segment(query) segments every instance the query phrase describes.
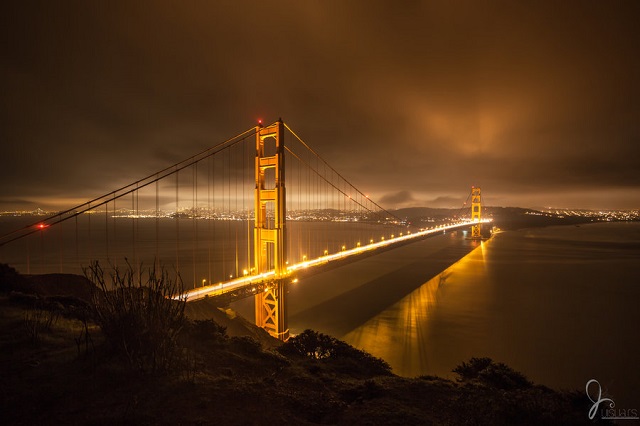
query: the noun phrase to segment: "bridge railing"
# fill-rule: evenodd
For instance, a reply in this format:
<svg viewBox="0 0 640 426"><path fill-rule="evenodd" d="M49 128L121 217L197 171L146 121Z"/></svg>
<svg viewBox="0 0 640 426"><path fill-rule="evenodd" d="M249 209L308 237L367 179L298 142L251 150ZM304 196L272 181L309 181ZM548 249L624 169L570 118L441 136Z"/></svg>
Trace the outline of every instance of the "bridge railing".
<svg viewBox="0 0 640 426"><path fill-rule="evenodd" d="M408 231L402 234L370 243L332 253L328 253L322 256L292 264L288 268L287 274L278 278L290 277L291 282L296 282L296 272L331 263L337 263L342 260L387 247L420 239L428 236L466 227L472 226L477 222L470 220L462 220L452 223L439 225L429 229L424 229L414 232ZM188 301L194 301L209 297L221 298L222 303L251 296L273 284L276 279L274 270L256 275L247 275L231 280L186 291L179 297L184 297ZM490 223L493 219L483 219L480 223Z"/></svg>

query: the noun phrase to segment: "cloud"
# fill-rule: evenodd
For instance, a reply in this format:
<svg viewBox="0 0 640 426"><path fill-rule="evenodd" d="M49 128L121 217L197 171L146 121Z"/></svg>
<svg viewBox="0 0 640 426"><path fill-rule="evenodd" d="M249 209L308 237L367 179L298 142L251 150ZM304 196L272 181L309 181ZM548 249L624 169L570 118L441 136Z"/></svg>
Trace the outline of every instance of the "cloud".
<svg viewBox="0 0 640 426"><path fill-rule="evenodd" d="M201 3L184 7L142 1L38 7L14 1L0 17L0 37L11 41L4 53L6 66L0 69L0 138L4 147L0 163L0 195L9 198L39 198L53 193L71 197L104 193L201 151L252 126L259 117L268 122L281 117L335 168L373 197L398 196L398 204L441 202L438 194L460 194L473 184L485 186L510 203L520 200L522 191L542 196L561 190L626 188L621 202L640 187L640 133L639 106L640 44L635 32L640 3L579 3L580 19L575 18L576 3L564 2L550 13L547 5L500 4L411 2L398 5L385 2L289 2L273 5L255 1Z"/></svg>
<svg viewBox="0 0 640 426"><path fill-rule="evenodd" d="M411 192L404 190L398 192L384 195L380 199L379 203L385 207L390 208L395 208L404 207L416 201Z"/></svg>
<svg viewBox="0 0 640 426"><path fill-rule="evenodd" d="M455 197L447 196L439 196L427 202L426 205L433 207L453 208L458 207L462 207L465 199Z"/></svg>

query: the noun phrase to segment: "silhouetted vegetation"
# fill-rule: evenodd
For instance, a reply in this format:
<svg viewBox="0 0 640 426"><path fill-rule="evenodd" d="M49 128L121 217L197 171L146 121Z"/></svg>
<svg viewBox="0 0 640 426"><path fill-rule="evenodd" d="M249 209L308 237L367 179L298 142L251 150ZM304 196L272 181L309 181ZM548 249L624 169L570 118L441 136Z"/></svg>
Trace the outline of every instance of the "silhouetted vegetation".
<svg viewBox="0 0 640 426"><path fill-rule="evenodd" d="M302 333L289 339L290 340L277 349L280 353L286 356L293 356L304 357L316 360L325 360L333 363L334 367L343 367L343 370L354 373L363 373L367 375L387 375L391 374L391 367L387 362L368 353L353 347L345 342L339 340L330 336L311 330L306 330Z"/></svg>
<svg viewBox="0 0 640 426"><path fill-rule="evenodd" d="M211 319L203 320L185 321L183 327L181 334L181 345L192 348L198 352L206 351L221 348L227 341L228 337L226 331L226 327L222 326Z"/></svg>
<svg viewBox="0 0 640 426"><path fill-rule="evenodd" d="M184 314L185 300L175 300L180 293L181 287L178 280L172 280L164 269L158 272L154 267L138 272L129 264L125 270L114 267L109 276L105 278L105 272L99 264L95 261L84 274L102 291L96 291L93 299L95 320L100 327L107 343L117 353L123 355L130 365L143 372L161 372L171 370L178 362L181 353L178 343L178 337L185 324L186 319Z"/></svg>
<svg viewBox="0 0 640 426"><path fill-rule="evenodd" d="M31 309L24 313L23 329L32 342L37 343L41 332L51 330L52 325L56 323L59 317L59 312L55 310Z"/></svg>
<svg viewBox="0 0 640 426"><path fill-rule="evenodd" d="M459 381L464 382L476 381L489 386L501 389L523 389L532 387L533 383L522 374L502 363L495 363L491 358L480 358L472 357L468 363L464 362L452 370L459 375Z"/></svg>

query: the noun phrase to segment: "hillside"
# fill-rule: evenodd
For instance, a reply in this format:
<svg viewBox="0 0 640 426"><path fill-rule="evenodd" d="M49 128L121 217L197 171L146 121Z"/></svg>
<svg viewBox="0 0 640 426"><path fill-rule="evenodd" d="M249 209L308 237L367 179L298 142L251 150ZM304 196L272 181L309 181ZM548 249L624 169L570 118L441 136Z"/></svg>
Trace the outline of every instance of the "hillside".
<svg viewBox="0 0 640 426"><path fill-rule="evenodd" d="M153 368L148 358L138 364L130 362L135 354L128 359L107 343L109 339L82 306L91 306L81 293L74 294L55 276L50 282L45 275L37 278L20 277L4 266L0 278L4 291L0 297L0 370L3 381L0 409L4 424L298 424L367 424L371 425L482 424L592 424L587 420L588 402L583 394L559 392L534 384L507 366L484 359L472 360L458 370L460 381L451 381L435 377L404 378L392 374L386 363L333 338L308 331L282 345L231 311L217 309L210 303L193 304L185 309L188 316L176 335L174 357L166 359L168 368ZM24 280L31 282L30 293L17 292L12 286Z"/></svg>

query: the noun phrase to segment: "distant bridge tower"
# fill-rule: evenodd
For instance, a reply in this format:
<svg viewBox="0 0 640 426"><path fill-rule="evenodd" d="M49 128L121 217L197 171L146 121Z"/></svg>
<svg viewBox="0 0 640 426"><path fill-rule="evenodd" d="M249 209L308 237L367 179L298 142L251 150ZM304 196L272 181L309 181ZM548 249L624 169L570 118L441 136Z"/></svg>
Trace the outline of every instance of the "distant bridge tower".
<svg viewBox="0 0 640 426"><path fill-rule="evenodd" d="M256 179L255 196L254 257L255 273L260 274L275 269L275 281L262 292L255 296L255 320L257 325L265 329L273 336L284 341L288 340L289 334L286 305L286 286L284 277L287 273L286 256L286 207L284 151L284 124L280 119L274 124L263 128L260 124L257 128L256 140L255 175ZM268 145L265 151L265 139ZM271 146L273 139L275 146Z"/></svg>
<svg viewBox="0 0 640 426"><path fill-rule="evenodd" d="M472 227L472 232L471 239L482 239L481 232L481 188L473 186L471 190L471 218L474 223Z"/></svg>

